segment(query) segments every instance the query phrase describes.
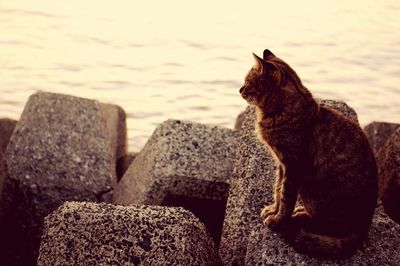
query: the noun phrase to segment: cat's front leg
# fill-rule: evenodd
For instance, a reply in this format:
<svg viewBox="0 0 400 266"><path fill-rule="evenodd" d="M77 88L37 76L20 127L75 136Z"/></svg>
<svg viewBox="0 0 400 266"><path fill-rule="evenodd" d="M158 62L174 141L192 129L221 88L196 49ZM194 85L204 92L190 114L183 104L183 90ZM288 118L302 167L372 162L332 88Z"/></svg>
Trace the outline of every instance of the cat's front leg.
<svg viewBox="0 0 400 266"><path fill-rule="evenodd" d="M282 181L279 205L277 214L272 214L264 219L264 224L273 229L277 228L285 223L291 216L293 212L296 202L297 198L298 186L296 179L296 177L291 174L291 172L286 169L286 174L283 176Z"/></svg>
<svg viewBox="0 0 400 266"><path fill-rule="evenodd" d="M270 205L265 206L262 210L261 213L261 217L264 221L268 216L278 213L281 197L281 193L283 174L283 167L279 164L277 171L277 175L275 180L274 189L274 203Z"/></svg>

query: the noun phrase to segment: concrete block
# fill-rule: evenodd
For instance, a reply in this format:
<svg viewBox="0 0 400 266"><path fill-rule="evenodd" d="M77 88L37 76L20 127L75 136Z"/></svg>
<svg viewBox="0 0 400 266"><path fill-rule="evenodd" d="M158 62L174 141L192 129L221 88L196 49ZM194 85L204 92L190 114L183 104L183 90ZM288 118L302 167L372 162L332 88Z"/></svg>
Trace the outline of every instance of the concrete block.
<svg viewBox="0 0 400 266"><path fill-rule="evenodd" d="M391 135L383 146L376 155L377 164L378 168L379 184L379 196L382 201L384 208L385 212L394 220L398 223L400 223L400 204L399 206L400 198L400 128L397 128Z"/></svg>
<svg viewBox="0 0 400 266"><path fill-rule="evenodd" d="M126 115L125 111L121 107L117 105L111 104L100 103L101 110L106 121L106 127L107 129L113 156L113 161L117 162L118 159L122 157L127 155L127 134Z"/></svg>
<svg viewBox="0 0 400 266"><path fill-rule="evenodd" d="M129 167L132 162L136 157L138 153L132 152L133 153L129 153L121 157L117 160L117 164L116 169L118 182L121 179Z"/></svg>
<svg viewBox="0 0 400 266"><path fill-rule="evenodd" d="M376 155L378 151L382 148L388 139L394 132L396 129L400 127L400 124L383 122L373 122L364 127L364 131L366 134L370 143L370 145Z"/></svg>
<svg viewBox="0 0 400 266"><path fill-rule="evenodd" d="M289 245L284 241L280 235L270 230L266 227L257 230L253 230L250 234L245 264L248 265L325 265L345 266L358 265L397 265L400 258L400 226L392 221L385 215L381 209L378 209L374 217L369 235L368 240L363 243L363 247L352 256L346 259L334 260L325 260L309 257L303 254L298 253Z"/></svg>
<svg viewBox="0 0 400 266"><path fill-rule="evenodd" d="M106 119L101 104L97 101L64 95L43 92L32 95L29 99L11 138L5 154L5 159L7 170L7 177L4 183L3 194L0 204L0 208L4 214L4 220L0 230L2 229L0 262L29 265L35 262L44 217L54 210L65 201L71 200L88 201L102 201L104 195L112 191L112 186L116 181L115 162L114 157L115 151L111 147L112 141L108 132Z"/></svg>
<svg viewBox="0 0 400 266"><path fill-rule="evenodd" d="M7 118L3 118L1 119L0 120L0 151L4 153L5 151L11 136L14 130L17 123L17 121L12 119Z"/></svg>
<svg viewBox="0 0 400 266"><path fill-rule="evenodd" d="M185 265L221 265L213 242L203 225L194 215L182 208L151 206L122 206L107 204L101 204L77 202L66 202L57 211L46 217L44 230L37 265Z"/></svg>
<svg viewBox="0 0 400 266"><path fill-rule="evenodd" d="M144 204L182 206L189 209L203 221L211 232L214 238L218 241L220 231L222 226L223 214L227 197L230 177L236 150L236 133L231 129L179 120L168 120L158 126L144 147L132 163L115 190L115 203L122 204Z"/></svg>

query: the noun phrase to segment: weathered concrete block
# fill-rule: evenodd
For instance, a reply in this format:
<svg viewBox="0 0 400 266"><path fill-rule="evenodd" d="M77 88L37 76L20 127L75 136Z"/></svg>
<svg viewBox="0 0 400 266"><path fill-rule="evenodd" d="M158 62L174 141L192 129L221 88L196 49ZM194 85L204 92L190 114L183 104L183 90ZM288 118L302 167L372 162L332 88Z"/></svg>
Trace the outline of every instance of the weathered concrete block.
<svg viewBox="0 0 400 266"><path fill-rule="evenodd" d="M335 265L339 266L346 265L397 265L400 260L400 226L389 219L382 211L377 209L369 235L368 240L364 242L363 247L352 256L348 258L340 260L323 260L306 256L306 255L298 253L289 245L284 241L280 235L270 230L265 226L252 231L249 236L249 240L246 257L245 265Z"/></svg>
<svg viewBox="0 0 400 266"><path fill-rule="evenodd" d="M274 183L275 173L275 168L274 161L261 142L257 138L254 125L255 121L255 108L248 106L244 113L244 118L241 126L240 137L238 142L237 155L231 179L229 195L227 203L222 236L219 249L220 255L224 265L244 265L247 243L247 238L252 228L261 221L259 214L262 207L272 201L272 188Z"/></svg>
<svg viewBox="0 0 400 266"><path fill-rule="evenodd" d="M357 114L354 109L347 105L345 102L341 101L332 100L324 99L317 99L318 102L321 106L329 108L336 111L340 113L351 120L352 121L358 124L359 124Z"/></svg>
<svg viewBox="0 0 400 266"><path fill-rule="evenodd" d="M248 237L251 231L262 223L260 216L261 209L266 205L273 203L273 187L275 179L276 169L275 163L271 156L267 150L257 137L255 130L255 107L249 106L245 111L238 142L238 150L231 179L231 184L227 203L222 236L219 250L222 260L225 265L244 265L245 256L248 243ZM343 102L339 102L327 100L321 100L321 105L340 111L354 121L357 122L357 116L354 111Z"/></svg>
<svg viewBox="0 0 400 266"><path fill-rule="evenodd" d="M138 153L132 152L133 153L129 153L124 156L118 158L117 162L116 170L117 174L117 179L120 180L123 176L129 167L132 162L136 157Z"/></svg>
<svg viewBox="0 0 400 266"><path fill-rule="evenodd" d="M364 127L364 131L366 134L370 143L370 145L376 155L380 148L384 146L389 137L393 134L396 129L400 127L400 124L391 123L383 122L373 122Z"/></svg>
<svg viewBox="0 0 400 266"><path fill-rule="evenodd" d="M394 220L399 223L400 223L400 152L400 128L397 128L378 152L376 155L378 169L379 183L379 195L381 199L386 213Z"/></svg>
<svg viewBox="0 0 400 266"><path fill-rule="evenodd" d="M17 121L12 119L7 118L3 118L1 119L0 120L0 151L4 153L8 144L10 138L14 130L17 123Z"/></svg>
<svg viewBox="0 0 400 266"><path fill-rule="evenodd" d="M3 156L3 152L1 150L0 153L0 198L1 200L3 190L3 186L5 179L6 173L4 160ZM0 225L1 225L3 217L3 211L4 211L1 207L0 210Z"/></svg>
<svg viewBox="0 0 400 266"><path fill-rule="evenodd" d="M229 182L236 150L236 133L231 129L177 120L168 120L158 126L142 150L136 157L122 179L118 184L115 191L115 202L121 204L142 204L180 206L188 208L202 220L215 238L219 239L218 235L222 225L224 209L228 192Z"/></svg>
<svg viewBox="0 0 400 266"><path fill-rule="evenodd" d="M126 118L126 114L124 110L120 106L112 104L108 104L100 103L100 106L103 113L103 116L106 120L107 129L111 147L114 162L117 162L118 159L126 155L127 155L127 133Z"/></svg>
<svg viewBox="0 0 400 266"><path fill-rule="evenodd" d="M240 113L237 117L235 122L234 129L239 130L240 130L242 126L245 119L245 111L244 111Z"/></svg>
<svg viewBox="0 0 400 266"><path fill-rule="evenodd" d="M214 244L203 225L194 215L182 208L151 206L122 206L105 204L66 202L59 209L46 218L37 265L208 265L212 266L221 264L220 263Z"/></svg>
<svg viewBox="0 0 400 266"><path fill-rule="evenodd" d="M5 154L5 160L7 168L7 176L4 186L0 207L4 212L4 222L0 229L4 231L1 238L2 250L11 250L2 253L7 261L14 263L13 258L20 256L21 260L16 264L29 264L35 261L35 255L38 250L43 218L66 200L101 201L104 194L112 190L112 185L116 180L114 154L106 121L112 121L104 117L103 106L97 101L64 95L48 93L37 93L30 97L11 138Z"/></svg>

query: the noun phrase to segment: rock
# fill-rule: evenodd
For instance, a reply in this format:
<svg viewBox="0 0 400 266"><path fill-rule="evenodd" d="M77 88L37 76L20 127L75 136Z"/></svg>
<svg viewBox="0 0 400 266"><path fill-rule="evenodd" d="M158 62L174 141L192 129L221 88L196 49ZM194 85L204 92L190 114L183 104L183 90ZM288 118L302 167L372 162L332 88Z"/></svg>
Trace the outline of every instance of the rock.
<svg viewBox="0 0 400 266"><path fill-rule="evenodd" d="M347 105L345 102L341 101L322 99L317 99L318 103L322 106L338 112L348 118L352 121L358 124L359 124L358 119L357 113L354 110L354 109Z"/></svg>
<svg viewBox="0 0 400 266"><path fill-rule="evenodd" d="M132 152L133 153L129 153L126 155L121 157L117 160L117 164L116 169L118 182L121 179L129 167L132 162L136 157L138 153Z"/></svg>
<svg viewBox="0 0 400 266"><path fill-rule="evenodd" d="M117 162L118 159L122 157L127 155L127 133L126 118L126 114L124 110L120 107L116 105L112 104L107 104L101 103L100 105L102 109L103 116L106 120L106 123L109 137L112 151L114 151L113 156L113 161Z"/></svg>
<svg viewBox="0 0 400 266"><path fill-rule="evenodd" d="M193 215L182 208L151 206L124 206L78 202L65 202L57 211L46 217L37 265L185 265L221 265L213 242L201 222Z"/></svg>
<svg viewBox="0 0 400 266"><path fill-rule="evenodd" d="M135 159L115 189L115 203L122 204L142 204L176 206L188 208L203 221L214 238L218 242L220 231L221 231L230 177L236 150L236 133L231 129L179 120L168 120L158 126L144 147Z"/></svg>
<svg viewBox="0 0 400 266"><path fill-rule="evenodd" d="M376 155L379 150L386 142L396 129L400 127L400 124L381 122L373 122L364 127L364 131L366 134L370 143L371 147Z"/></svg>
<svg viewBox="0 0 400 266"><path fill-rule="evenodd" d="M235 130L240 130L243 124L245 117L245 113L244 111L242 112L237 116L234 127Z"/></svg>
<svg viewBox="0 0 400 266"><path fill-rule="evenodd" d="M244 265L245 256L247 248L248 237L252 230L261 224L260 211L266 205L273 203L273 187L275 179L276 168L275 163L268 151L258 139L255 130L255 111L254 107L248 106L244 113L243 123L241 127L236 158L232 175L230 189L226 209L222 236L219 250L222 260L225 265ZM358 123L356 113L344 103L328 100L322 100L321 105L337 110L347 116L353 121Z"/></svg>
<svg viewBox="0 0 400 266"><path fill-rule="evenodd" d="M400 204L399 206L400 198L400 128L397 128L387 141L383 147L379 150L376 156L377 160L378 171L379 181L379 196L381 199L386 213L394 220L400 224Z"/></svg>
<svg viewBox="0 0 400 266"><path fill-rule="evenodd" d="M400 260L400 226L389 219L381 210L378 210L374 217L368 239L364 242L363 247L352 256L348 258L340 260L324 260L313 258L297 252L289 245L276 233L263 226L260 230L260 226L251 232L245 261L246 265L338 265L397 265Z"/></svg>
<svg viewBox="0 0 400 266"><path fill-rule="evenodd" d="M0 150L3 154L6 149L7 145L17 123L17 121L12 119L4 118L2 119L0 119Z"/></svg>
<svg viewBox="0 0 400 266"><path fill-rule="evenodd" d="M5 179L6 171L4 161L3 155L3 151L0 150L0 198L1 200L3 190L3 186ZM0 207L0 224L1 226L3 215L3 211Z"/></svg>
<svg viewBox="0 0 400 266"><path fill-rule="evenodd" d="M236 159L233 173L232 173L230 189L226 209L225 217L219 251L224 265L244 265L244 261L247 245L247 238L252 228L260 222L259 214L262 207L272 201L272 187L275 177L275 165L273 160L261 142L257 138L254 126L255 118L255 108L248 106L244 113L243 123L241 127Z"/></svg>
<svg viewBox="0 0 400 266"><path fill-rule="evenodd" d="M11 138L5 154L5 160L7 168L7 176L4 186L0 207L4 212L5 219L0 227L2 235L0 242L3 258L0 257L0 265L3 260L12 264L31 264L35 261L44 217L54 210L65 201L71 200L92 201L102 201L104 195L110 192L113 184L116 180L115 167L116 163L113 159L114 149L111 149L111 144L106 122L111 120L104 118L102 106L97 101L64 95L48 93L37 93L30 97Z"/></svg>

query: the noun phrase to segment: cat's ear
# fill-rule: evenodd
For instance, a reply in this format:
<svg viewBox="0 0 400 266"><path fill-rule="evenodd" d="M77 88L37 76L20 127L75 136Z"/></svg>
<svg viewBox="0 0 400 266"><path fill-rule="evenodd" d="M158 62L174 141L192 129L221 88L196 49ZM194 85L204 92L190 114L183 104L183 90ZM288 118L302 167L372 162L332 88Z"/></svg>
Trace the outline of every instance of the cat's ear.
<svg viewBox="0 0 400 266"><path fill-rule="evenodd" d="M270 59L270 58L275 56L269 49L265 49L263 53L263 59L266 60Z"/></svg>
<svg viewBox="0 0 400 266"><path fill-rule="evenodd" d="M255 69L260 70L258 71L263 72L263 68L264 60L259 57L254 53L253 52L253 56L256 62Z"/></svg>
<svg viewBox="0 0 400 266"><path fill-rule="evenodd" d="M255 54L253 52L253 57L255 58L256 62L255 68L261 72L261 73L274 72L278 70L278 69L273 63L265 61L265 60L259 57Z"/></svg>

